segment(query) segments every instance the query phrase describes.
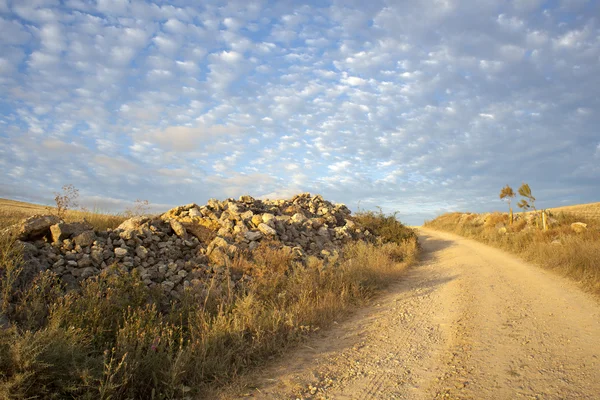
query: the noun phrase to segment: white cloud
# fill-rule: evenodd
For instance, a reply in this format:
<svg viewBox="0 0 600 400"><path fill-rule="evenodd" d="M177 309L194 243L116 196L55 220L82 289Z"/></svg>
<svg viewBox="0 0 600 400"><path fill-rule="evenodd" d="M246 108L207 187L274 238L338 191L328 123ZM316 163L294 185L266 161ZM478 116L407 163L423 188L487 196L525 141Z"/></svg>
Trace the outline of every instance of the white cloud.
<svg viewBox="0 0 600 400"><path fill-rule="evenodd" d="M0 111L0 186L2 193L29 194L33 199L71 181L95 196L123 193L113 204L126 204L125 198L146 197L157 204L178 204L182 198L201 203L204 199L248 193L274 196L309 190L353 205L360 197L365 205L403 208L421 216L438 210L494 207L496 187L517 176L552 194L557 182L576 189L581 198L597 197L598 178L591 174L598 159L597 127L600 123L593 110L599 109L597 64L600 50L596 21L577 0L552 3L530 0L500 6L493 2L441 2L337 3L315 7L309 4L247 2L241 5L222 1L200 7L196 4L110 0L95 2L73 1L0 2L0 85L4 105ZM547 159L548 153L565 161L558 167ZM65 164L58 170L52 166L59 158Z"/></svg>
<svg viewBox="0 0 600 400"><path fill-rule="evenodd" d="M171 126L145 134L140 135L143 141L153 144L164 150L170 151L185 152L196 151L214 141L222 140L240 134L241 131L239 127L228 125L222 125L204 126L200 125L195 127L181 126Z"/></svg>

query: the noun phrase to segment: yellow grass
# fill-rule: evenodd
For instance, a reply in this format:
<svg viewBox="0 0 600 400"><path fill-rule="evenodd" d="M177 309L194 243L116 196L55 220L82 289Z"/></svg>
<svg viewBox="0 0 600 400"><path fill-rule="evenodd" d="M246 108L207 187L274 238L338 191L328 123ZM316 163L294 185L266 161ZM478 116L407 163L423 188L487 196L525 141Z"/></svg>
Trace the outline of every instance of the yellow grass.
<svg viewBox="0 0 600 400"><path fill-rule="evenodd" d="M424 226L456 233L514 253L545 268L551 269L580 283L585 288L600 296L600 219L592 217L594 208L589 205L578 205L551 210L553 223L547 232L527 224L520 214L512 226L508 224L508 215L504 213L492 213L483 224L478 214L471 214L466 217L461 213L448 213L426 222ZM572 222L585 222L588 227L585 232L577 233L571 229ZM502 234L496 226L500 223L505 223L508 233ZM583 217L585 211L589 212Z"/></svg>
<svg viewBox="0 0 600 400"><path fill-rule="evenodd" d="M3 229L19 222L23 219L36 214L56 214L56 208L48 206L34 204L12 200L4 199L0 199L0 229ZM80 221L84 219L94 226L98 230L104 230L108 228L114 229L127 218L121 215L77 210L68 210L65 218L66 222Z"/></svg>
<svg viewBox="0 0 600 400"><path fill-rule="evenodd" d="M563 213L572 215L576 217L583 217L581 218L600 220L600 202L594 202L596 203L591 203L575 205L552 208L549 210L553 213Z"/></svg>

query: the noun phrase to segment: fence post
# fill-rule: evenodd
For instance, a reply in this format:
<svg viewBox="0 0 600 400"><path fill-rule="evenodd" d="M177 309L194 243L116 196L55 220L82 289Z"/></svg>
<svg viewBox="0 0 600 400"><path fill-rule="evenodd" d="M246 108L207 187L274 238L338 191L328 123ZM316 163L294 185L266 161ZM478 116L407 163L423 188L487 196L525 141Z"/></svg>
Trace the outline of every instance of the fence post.
<svg viewBox="0 0 600 400"><path fill-rule="evenodd" d="M542 221L543 229L544 231L548 230L547 221L547 215L546 210L542 210Z"/></svg>

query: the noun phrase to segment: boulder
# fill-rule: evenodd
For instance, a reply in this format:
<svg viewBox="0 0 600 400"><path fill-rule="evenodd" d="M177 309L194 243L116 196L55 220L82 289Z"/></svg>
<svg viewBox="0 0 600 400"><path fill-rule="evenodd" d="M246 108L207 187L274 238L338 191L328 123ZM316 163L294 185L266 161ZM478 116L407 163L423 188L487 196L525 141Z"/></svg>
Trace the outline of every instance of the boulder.
<svg viewBox="0 0 600 400"><path fill-rule="evenodd" d="M115 256L120 257L124 257L128 254L128 250L120 247L114 250Z"/></svg>
<svg viewBox="0 0 600 400"><path fill-rule="evenodd" d="M277 235L277 231L275 229L264 223L260 223L258 226L259 231L263 234L267 236L275 236Z"/></svg>
<svg viewBox="0 0 600 400"><path fill-rule="evenodd" d="M138 246L136 249L136 254L141 260L145 260L148 256L149 251L148 251L146 247L142 246Z"/></svg>
<svg viewBox="0 0 600 400"><path fill-rule="evenodd" d="M93 226L85 221L84 222L62 223L55 224L50 227L52 241L56 243L61 242L66 239L68 239L78 235L83 232L93 230Z"/></svg>
<svg viewBox="0 0 600 400"><path fill-rule="evenodd" d="M26 241L33 241L50 234L50 227L61 222L61 220L58 216L50 215L46 215L42 216L38 215L34 215L24 220L18 225L17 236L19 240Z"/></svg>
<svg viewBox="0 0 600 400"><path fill-rule="evenodd" d="M245 232L244 236L247 240L252 241L260 240L263 236L264 235L260 232L256 231L249 231Z"/></svg>
<svg viewBox="0 0 600 400"><path fill-rule="evenodd" d="M262 222L266 224L270 224L268 223L276 217L273 214L269 213L264 213L262 216Z"/></svg>
<svg viewBox="0 0 600 400"><path fill-rule="evenodd" d="M182 238L187 238L187 232L183 224L178 221L174 219L170 219L169 222L171 227L177 236L178 236Z"/></svg>
<svg viewBox="0 0 600 400"><path fill-rule="evenodd" d="M202 213L197 208L193 208L189 210L188 215L191 217L202 217Z"/></svg>
<svg viewBox="0 0 600 400"><path fill-rule="evenodd" d="M93 230L89 230L79 234L73 238L73 242L77 245L84 247L91 246L94 242L96 240L96 236Z"/></svg>
<svg viewBox="0 0 600 400"><path fill-rule="evenodd" d="M139 216L138 217L134 217L127 220L120 224L117 228L117 229L122 230L134 230L139 228L144 224L150 220L150 217Z"/></svg>
<svg viewBox="0 0 600 400"><path fill-rule="evenodd" d="M295 213L291 218L292 221L296 223L303 223L308 220L307 219L306 216L301 213Z"/></svg>

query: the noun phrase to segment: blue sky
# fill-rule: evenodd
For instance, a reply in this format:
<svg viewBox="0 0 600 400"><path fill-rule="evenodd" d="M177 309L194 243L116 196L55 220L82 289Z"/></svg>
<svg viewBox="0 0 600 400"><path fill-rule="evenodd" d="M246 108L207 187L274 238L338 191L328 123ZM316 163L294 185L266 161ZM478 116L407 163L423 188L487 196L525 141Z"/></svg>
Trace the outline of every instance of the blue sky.
<svg viewBox="0 0 600 400"><path fill-rule="evenodd" d="M48 203L63 184L72 183L81 190L81 204L105 210L122 211L136 199L146 199L158 209L215 198L237 197L243 194L273 198L309 191L348 205L351 209L381 207L386 211L397 211L404 222L419 223L444 211L484 211L505 208L497 197L502 185L528 182L542 207L600 200L600 2L581 0L466 1L462 0L392 1L263 1L17 0L0 0L0 197Z"/></svg>

